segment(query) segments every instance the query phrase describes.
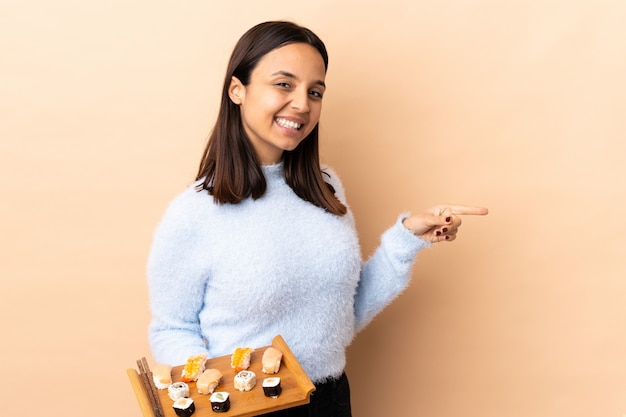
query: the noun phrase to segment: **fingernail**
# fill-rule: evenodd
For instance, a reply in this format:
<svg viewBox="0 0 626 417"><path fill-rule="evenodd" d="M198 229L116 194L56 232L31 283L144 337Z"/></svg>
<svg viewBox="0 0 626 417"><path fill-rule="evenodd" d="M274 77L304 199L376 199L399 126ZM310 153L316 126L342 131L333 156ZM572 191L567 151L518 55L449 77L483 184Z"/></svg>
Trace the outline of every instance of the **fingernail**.
<svg viewBox="0 0 626 417"><path fill-rule="evenodd" d="M443 228L442 231L443 233L447 233L448 231L448 229L447 228Z"/></svg>
<svg viewBox="0 0 626 417"><path fill-rule="evenodd" d="M449 240L450 237L446 235L445 238L445 240Z"/></svg>
<svg viewBox="0 0 626 417"><path fill-rule="evenodd" d="M450 222L452 218L450 217L452 216L447 216L449 217L446 217L445 221L448 222Z"/></svg>
<svg viewBox="0 0 626 417"><path fill-rule="evenodd" d="M440 231L436 231L436 236L440 236L441 234L441 232Z"/></svg>

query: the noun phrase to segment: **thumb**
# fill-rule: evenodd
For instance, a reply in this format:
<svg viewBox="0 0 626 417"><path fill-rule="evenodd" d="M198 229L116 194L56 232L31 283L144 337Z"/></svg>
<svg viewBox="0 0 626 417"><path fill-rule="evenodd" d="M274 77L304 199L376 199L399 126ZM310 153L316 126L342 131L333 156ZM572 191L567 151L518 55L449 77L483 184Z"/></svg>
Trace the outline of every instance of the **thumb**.
<svg viewBox="0 0 626 417"><path fill-rule="evenodd" d="M447 213L443 213L439 215L431 214L423 214L420 216L425 226L433 227L446 225L446 224L450 223L451 219L451 214Z"/></svg>
<svg viewBox="0 0 626 417"><path fill-rule="evenodd" d="M441 226L448 224L451 219L451 215L439 215L428 213L419 213L411 216L404 221L404 225L414 233L418 235L421 235Z"/></svg>
<svg viewBox="0 0 626 417"><path fill-rule="evenodd" d="M452 221L453 209L449 206L438 206L433 209L433 218L437 218L432 220L432 226L442 226L448 224Z"/></svg>

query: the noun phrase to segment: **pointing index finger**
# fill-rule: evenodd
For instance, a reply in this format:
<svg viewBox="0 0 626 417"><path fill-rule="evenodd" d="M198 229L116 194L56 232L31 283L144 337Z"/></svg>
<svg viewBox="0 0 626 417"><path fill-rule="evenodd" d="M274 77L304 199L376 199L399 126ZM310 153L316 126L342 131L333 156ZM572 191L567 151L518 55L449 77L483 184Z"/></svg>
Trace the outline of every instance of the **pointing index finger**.
<svg viewBox="0 0 626 417"><path fill-rule="evenodd" d="M460 215L484 215L488 214L488 209L483 207L473 206L452 205L448 207L451 211L451 214Z"/></svg>

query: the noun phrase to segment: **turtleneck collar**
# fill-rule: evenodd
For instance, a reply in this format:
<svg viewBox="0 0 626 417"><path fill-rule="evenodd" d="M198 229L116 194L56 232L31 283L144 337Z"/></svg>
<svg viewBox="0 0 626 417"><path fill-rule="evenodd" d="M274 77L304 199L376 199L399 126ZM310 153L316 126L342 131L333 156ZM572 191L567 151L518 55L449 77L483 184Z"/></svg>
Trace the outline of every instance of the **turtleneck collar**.
<svg viewBox="0 0 626 417"><path fill-rule="evenodd" d="M267 179L272 178L282 178L283 176L284 165L283 161L280 161L280 162L272 164L261 165L261 167Z"/></svg>

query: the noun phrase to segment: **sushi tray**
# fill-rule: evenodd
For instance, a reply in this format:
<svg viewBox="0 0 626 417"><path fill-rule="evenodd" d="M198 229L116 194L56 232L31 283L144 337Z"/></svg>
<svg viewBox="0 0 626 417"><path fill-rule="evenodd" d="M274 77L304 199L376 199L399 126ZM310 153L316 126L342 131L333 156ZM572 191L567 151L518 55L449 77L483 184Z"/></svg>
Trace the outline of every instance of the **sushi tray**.
<svg viewBox="0 0 626 417"><path fill-rule="evenodd" d="M282 362L278 372L274 374L266 374L262 372L262 356L267 347L253 347L248 370L256 373L257 385L249 391L239 391L234 385L235 370L231 369L231 355L206 359L206 369L218 369L224 376L215 391L228 392L230 407L228 411L214 412L210 398L212 394L199 394L195 382L187 382L190 397L195 408L194 416L205 417L213 415L217 417L251 417L300 405L308 404L315 387L289 348L282 336L278 335L272 341L272 346L282 352ZM138 360L139 372L135 369L127 369L127 373L142 413L144 417L178 417L173 405L174 401L168 396L168 389L156 389L144 357L143 364ZM279 377L282 390L277 398L266 396L262 384L263 378ZM184 365L171 367L172 383L180 382Z"/></svg>

